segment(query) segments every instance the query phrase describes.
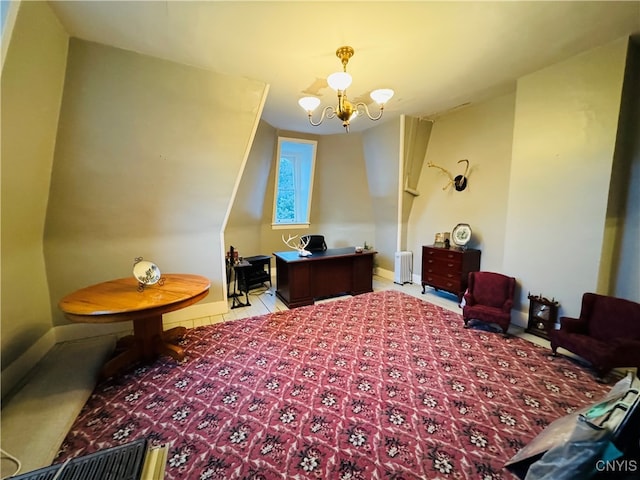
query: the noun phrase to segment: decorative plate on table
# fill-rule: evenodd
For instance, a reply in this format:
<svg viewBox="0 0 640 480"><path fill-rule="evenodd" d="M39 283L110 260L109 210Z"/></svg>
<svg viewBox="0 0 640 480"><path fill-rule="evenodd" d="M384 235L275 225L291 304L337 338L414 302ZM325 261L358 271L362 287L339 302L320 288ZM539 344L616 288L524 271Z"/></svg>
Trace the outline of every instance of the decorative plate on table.
<svg viewBox="0 0 640 480"><path fill-rule="evenodd" d="M146 285L153 285L159 281L161 277L161 273L157 265L149 261L140 260L135 263L133 269L133 275L141 284Z"/></svg>
<svg viewBox="0 0 640 480"><path fill-rule="evenodd" d="M452 239L454 243L458 246L465 246L469 241L471 237L471 229L469 225L465 223L460 223L453 228L452 235Z"/></svg>

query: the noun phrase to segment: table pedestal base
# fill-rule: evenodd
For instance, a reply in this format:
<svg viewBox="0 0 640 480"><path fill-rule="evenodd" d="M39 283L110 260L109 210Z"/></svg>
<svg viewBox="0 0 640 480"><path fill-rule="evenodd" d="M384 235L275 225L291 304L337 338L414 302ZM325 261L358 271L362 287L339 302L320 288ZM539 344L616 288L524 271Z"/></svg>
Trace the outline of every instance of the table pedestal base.
<svg viewBox="0 0 640 480"><path fill-rule="evenodd" d="M163 332L162 315L153 317L134 319L134 334L122 338L118 343L118 349L125 349L106 363L102 369L100 375L103 379L111 377L124 368L138 361L152 361L160 355L169 356L179 362L185 358L184 349L177 344L179 339L185 335L186 327L175 327Z"/></svg>

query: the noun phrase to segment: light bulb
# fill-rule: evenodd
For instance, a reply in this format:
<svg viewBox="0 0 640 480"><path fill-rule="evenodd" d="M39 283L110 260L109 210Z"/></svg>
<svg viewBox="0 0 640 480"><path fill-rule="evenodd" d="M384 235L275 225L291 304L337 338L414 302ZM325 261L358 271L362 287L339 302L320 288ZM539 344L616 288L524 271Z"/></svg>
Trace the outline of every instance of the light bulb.
<svg viewBox="0 0 640 480"><path fill-rule="evenodd" d="M337 72L332 74L327 77L327 82L331 88L337 91L343 91L347 89L351 85L352 81L351 75L346 72Z"/></svg>
<svg viewBox="0 0 640 480"><path fill-rule="evenodd" d="M319 98L313 97L304 97L300 99L299 99L298 103L304 110L308 112L312 112L319 106L321 102Z"/></svg>
<svg viewBox="0 0 640 480"><path fill-rule="evenodd" d="M393 97L394 93L393 89L379 89L372 91L370 95L373 100L380 105L384 105L387 101Z"/></svg>

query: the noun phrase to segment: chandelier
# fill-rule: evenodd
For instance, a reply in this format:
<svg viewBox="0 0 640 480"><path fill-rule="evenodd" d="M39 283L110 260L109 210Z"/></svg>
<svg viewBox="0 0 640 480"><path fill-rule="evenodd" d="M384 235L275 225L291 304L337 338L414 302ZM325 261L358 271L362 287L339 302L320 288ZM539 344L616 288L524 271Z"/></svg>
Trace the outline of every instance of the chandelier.
<svg viewBox="0 0 640 480"><path fill-rule="evenodd" d="M301 98L298 102L301 107L307 112L310 124L314 126L318 126L323 122L324 118L332 118L337 117L342 121L347 133L349 132L350 121L360 114L366 114L371 120L376 121L382 117L384 106L394 93L393 89L378 89L371 92L370 96L379 105L379 111L377 116L372 116L366 104L362 102L353 104L347 99L346 90L351 84L352 80L351 75L346 72L346 67L349 60L354 54L354 49L349 46L342 46L336 50L336 56L341 60L343 67L343 71L333 73L327 77L328 85L337 92L338 100L337 106L328 106L323 109L321 116L318 122L314 122L312 116L314 111L321 103L320 99L316 97L307 97Z"/></svg>

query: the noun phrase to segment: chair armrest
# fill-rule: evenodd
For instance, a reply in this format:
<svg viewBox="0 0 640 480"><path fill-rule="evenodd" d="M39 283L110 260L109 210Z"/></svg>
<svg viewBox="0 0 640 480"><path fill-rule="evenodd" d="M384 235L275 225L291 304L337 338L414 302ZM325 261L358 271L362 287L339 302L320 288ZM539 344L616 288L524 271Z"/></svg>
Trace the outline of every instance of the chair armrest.
<svg viewBox="0 0 640 480"><path fill-rule="evenodd" d="M468 289L467 289L464 294L463 297L465 305L469 305L470 306L476 304L475 300L474 300L472 295L469 291Z"/></svg>
<svg viewBox="0 0 640 480"><path fill-rule="evenodd" d="M583 320L570 317L560 317L560 323L561 329L570 333L587 334L587 323Z"/></svg>

